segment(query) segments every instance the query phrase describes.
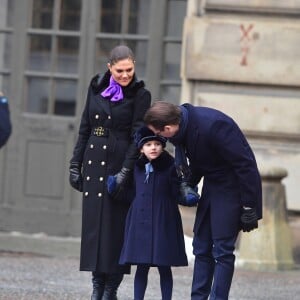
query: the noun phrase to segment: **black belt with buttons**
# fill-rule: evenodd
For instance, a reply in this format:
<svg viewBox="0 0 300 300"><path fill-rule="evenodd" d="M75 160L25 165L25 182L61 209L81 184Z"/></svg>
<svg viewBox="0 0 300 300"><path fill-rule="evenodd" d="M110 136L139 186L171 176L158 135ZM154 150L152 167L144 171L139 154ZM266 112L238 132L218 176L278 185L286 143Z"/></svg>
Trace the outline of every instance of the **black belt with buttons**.
<svg viewBox="0 0 300 300"><path fill-rule="evenodd" d="M111 135L118 139L129 139L130 137L130 130L119 130L107 128L100 126L98 127L94 127L92 130L91 134L98 137L107 137L110 135Z"/></svg>
<svg viewBox="0 0 300 300"><path fill-rule="evenodd" d="M109 129L101 126L93 128L92 133L94 136L103 137L108 137L109 135Z"/></svg>

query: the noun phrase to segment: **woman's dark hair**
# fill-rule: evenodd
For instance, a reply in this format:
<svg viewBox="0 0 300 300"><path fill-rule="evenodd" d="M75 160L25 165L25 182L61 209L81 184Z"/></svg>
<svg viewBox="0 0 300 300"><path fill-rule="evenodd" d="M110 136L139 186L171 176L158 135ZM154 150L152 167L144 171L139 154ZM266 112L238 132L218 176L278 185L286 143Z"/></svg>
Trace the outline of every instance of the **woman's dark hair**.
<svg viewBox="0 0 300 300"><path fill-rule="evenodd" d="M131 49L128 47L124 45L121 45L117 46L111 50L109 58L109 63L112 65L116 63L121 60L126 59L130 59L134 62L135 60L134 55Z"/></svg>
<svg viewBox="0 0 300 300"><path fill-rule="evenodd" d="M144 117L144 121L146 125L150 125L154 127L154 128L158 130L163 131L165 126L168 125L178 125L180 124L181 116L181 111L179 107L179 106L173 104L168 102L162 101L157 101L152 104L152 105L147 111Z"/></svg>

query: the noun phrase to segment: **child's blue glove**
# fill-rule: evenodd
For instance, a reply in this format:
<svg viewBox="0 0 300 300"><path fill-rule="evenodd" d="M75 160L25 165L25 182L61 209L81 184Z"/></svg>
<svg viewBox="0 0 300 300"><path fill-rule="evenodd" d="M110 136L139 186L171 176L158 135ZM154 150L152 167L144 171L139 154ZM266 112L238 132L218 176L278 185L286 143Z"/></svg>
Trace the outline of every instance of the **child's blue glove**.
<svg viewBox="0 0 300 300"><path fill-rule="evenodd" d="M197 192L197 187L193 188L189 186L186 182L182 182L180 186L180 198L179 204L186 206L193 207L191 206L196 206L199 201L200 197L200 196Z"/></svg>
<svg viewBox="0 0 300 300"><path fill-rule="evenodd" d="M107 187L108 193L111 195L115 195L113 194L117 191L116 190L117 185L116 176L110 175L109 177L108 175L107 183Z"/></svg>

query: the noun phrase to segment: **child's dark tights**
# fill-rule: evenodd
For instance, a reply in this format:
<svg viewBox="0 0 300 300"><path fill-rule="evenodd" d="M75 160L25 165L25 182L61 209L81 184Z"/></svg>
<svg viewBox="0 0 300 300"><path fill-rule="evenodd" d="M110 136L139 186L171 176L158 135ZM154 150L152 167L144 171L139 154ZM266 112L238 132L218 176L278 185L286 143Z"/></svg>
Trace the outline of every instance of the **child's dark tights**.
<svg viewBox="0 0 300 300"><path fill-rule="evenodd" d="M143 300L144 298L148 280L148 274L150 267L149 265L137 265L137 267L134 280L134 300ZM160 275L160 284L161 288L162 300L171 300L172 296L173 282L171 267L165 266L158 266L158 270Z"/></svg>

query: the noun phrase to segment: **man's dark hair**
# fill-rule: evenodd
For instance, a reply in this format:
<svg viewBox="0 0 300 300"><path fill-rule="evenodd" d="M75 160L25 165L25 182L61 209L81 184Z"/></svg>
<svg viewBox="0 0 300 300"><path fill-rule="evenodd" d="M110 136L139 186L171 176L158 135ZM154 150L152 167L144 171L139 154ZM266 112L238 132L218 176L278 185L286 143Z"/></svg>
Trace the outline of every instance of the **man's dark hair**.
<svg viewBox="0 0 300 300"><path fill-rule="evenodd" d="M121 45L117 46L111 50L109 58L109 63L112 65L116 63L121 60L126 59L130 59L134 62L135 60L134 55L131 49L128 47L124 45Z"/></svg>
<svg viewBox="0 0 300 300"><path fill-rule="evenodd" d="M179 125L181 117L181 111L179 107L179 106L173 104L168 102L162 101L157 101L152 104L152 105L147 111L144 117L144 121L146 125L150 125L154 127L155 129L163 131L165 126L168 125Z"/></svg>

